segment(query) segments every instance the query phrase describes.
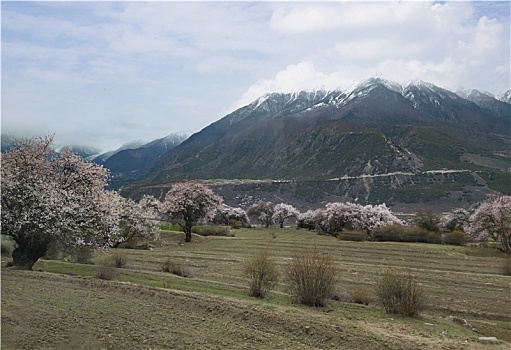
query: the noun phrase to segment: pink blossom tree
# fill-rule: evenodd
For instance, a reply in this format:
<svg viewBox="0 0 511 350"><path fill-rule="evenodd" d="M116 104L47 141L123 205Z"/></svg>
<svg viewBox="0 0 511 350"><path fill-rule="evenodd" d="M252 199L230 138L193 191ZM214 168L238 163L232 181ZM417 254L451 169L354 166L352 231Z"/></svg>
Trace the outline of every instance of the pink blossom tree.
<svg viewBox="0 0 511 350"><path fill-rule="evenodd" d="M352 229L365 230L368 234L372 233L375 229L388 225L392 225L396 224L400 225L404 223L399 219L383 204L374 206L370 205L363 206L355 203L344 203L337 202L333 203L328 203L323 210L317 212L317 224L322 230L333 233L342 231L346 229Z"/></svg>
<svg viewBox="0 0 511 350"><path fill-rule="evenodd" d="M322 209L318 209L316 210L308 210L304 213L300 213L297 217L298 225L298 227L303 228L307 228L309 231L315 229L318 221L318 215L320 216Z"/></svg>
<svg viewBox="0 0 511 350"><path fill-rule="evenodd" d="M248 209L247 214L250 216L257 216L258 220L262 224L267 228L271 225L274 211L274 207L273 203L269 202L263 202L261 203L257 203L253 205Z"/></svg>
<svg viewBox="0 0 511 350"><path fill-rule="evenodd" d="M345 203L335 202L333 203L329 203L325 206L325 210L323 214L320 218L321 220L319 223L320 227L326 231L331 232L339 232L345 229L356 228L361 225L361 214L362 206L352 203Z"/></svg>
<svg viewBox="0 0 511 350"><path fill-rule="evenodd" d="M1 155L1 214L2 234L12 237L15 243L13 254L13 264L15 268L30 270L38 259L46 254L50 243L56 243L63 247L86 243L98 245L109 244L115 237L115 219L110 214L107 197L104 190L108 177L108 171L100 166L86 161L66 150L58 154L51 148L52 137L21 140L6 153ZM107 225L109 230L103 230Z"/></svg>
<svg viewBox="0 0 511 350"><path fill-rule="evenodd" d="M398 218L392 213L390 209L386 207L386 204L381 204L379 205L367 205L361 208L361 213L357 228L366 230L368 234L372 233L377 229L389 225L404 225L404 222Z"/></svg>
<svg viewBox="0 0 511 350"><path fill-rule="evenodd" d="M292 218L296 218L299 214L299 212L296 208L291 205L283 203L278 203L280 204L275 205L274 210L272 217L272 221L278 224L279 224L280 228L284 228L283 227L285 220Z"/></svg>
<svg viewBox="0 0 511 350"><path fill-rule="evenodd" d="M250 221L246 211L244 209L237 207L233 207L223 204L217 213L216 221L217 221L224 225L230 225L233 221L237 221L241 223L245 227L250 226Z"/></svg>
<svg viewBox="0 0 511 350"><path fill-rule="evenodd" d="M135 238L144 238L154 240L159 238L160 230L157 225L161 202L152 196L144 195L138 203L128 198L124 198L114 192L112 196L112 200L117 202L120 209L119 218L118 217L120 230L119 237L113 245L113 247L118 247L121 243L130 241Z"/></svg>
<svg viewBox="0 0 511 350"><path fill-rule="evenodd" d="M201 221L206 221L212 219L217 211L221 209L223 199L217 195L206 185L193 181L176 183L166 195L161 207L162 213L167 217L169 221L179 224L185 233L185 242L191 242L192 227L196 225Z"/></svg>
<svg viewBox="0 0 511 350"><path fill-rule="evenodd" d="M499 249L507 254L511 254L511 196L491 194L475 211L470 217L469 223L466 227L466 233L478 240L486 240L490 238L500 243Z"/></svg>

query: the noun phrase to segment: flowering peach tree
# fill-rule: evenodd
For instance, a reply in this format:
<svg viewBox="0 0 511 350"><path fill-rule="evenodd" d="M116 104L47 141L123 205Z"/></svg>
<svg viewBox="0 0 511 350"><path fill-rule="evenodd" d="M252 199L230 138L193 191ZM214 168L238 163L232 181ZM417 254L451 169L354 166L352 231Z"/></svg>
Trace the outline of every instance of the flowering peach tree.
<svg viewBox="0 0 511 350"><path fill-rule="evenodd" d="M253 205L248 209L247 214L250 216L257 216L258 220L262 224L267 228L271 225L274 211L274 207L273 203L269 202L260 202L262 203L257 203Z"/></svg>
<svg viewBox="0 0 511 350"><path fill-rule="evenodd" d="M218 210L215 218L217 222L221 223L223 225L230 225L233 221L237 221L241 223L245 227L250 227L250 221L246 211L244 209L237 207L232 207L225 204L222 204L219 210Z"/></svg>
<svg viewBox="0 0 511 350"><path fill-rule="evenodd" d="M110 202L110 196L104 191L109 175L107 170L100 166L86 161L67 150L57 153L51 147L52 137L21 140L7 152L1 155L1 214L2 234L11 237L15 243L15 248L12 254L14 267L21 269L31 269L36 261L46 254L49 244L55 242L63 248L79 244L87 244L105 246L111 245L118 237L118 219L116 205Z"/></svg>
<svg viewBox="0 0 511 350"><path fill-rule="evenodd" d="M322 218L321 217L323 209L317 209L315 210L308 210L304 212L299 214L297 217L297 224L299 228L306 228L309 230L313 230L317 227L318 217Z"/></svg>
<svg viewBox="0 0 511 350"><path fill-rule="evenodd" d="M466 233L478 240L486 240L490 238L500 243L499 249L507 254L511 254L511 196L505 195L501 195L491 194L475 211L469 218L469 223L466 227Z"/></svg>
<svg viewBox="0 0 511 350"><path fill-rule="evenodd" d="M159 214L161 203L157 199L152 196L144 195L139 202L136 202L131 199L122 197L118 194L114 192L112 202L119 202L118 206L121 210L119 214L119 224L120 230L119 237L112 247L118 247L121 243L129 241L135 238L144 238L152 240L158 239L161 231L157 225L159 220Z"/></svg>
<svg viewBox="0 0 511 350"><path fill-rule="evenodd" d="M179 224L185 233L185 242L191 242L192 227L201 222L205 222L213 218L218 210L220 210L223 202L222 198L214 193L208 186L194 181L175 183L166 195L161 207L161 211L168 221Z"/></svg>
<svg viewBox="0 0 511 350"><path fill-rule="evenodd" d="M280 228L284 228L283 227L285 220L292 218L296 218L299 214L299 212L296 208L291 205L283 203L278 203L280 204L275 205L274 210L272 217L272 221L276 223L277 224L279 224Z"/></svg>
<svg viewBox="0 0 511 350"><path fill-rule="evenodd" d="M403 224L403 222L399 219L387 208L385 204L377 205L368 205L364 206L354 203L345 203L336 202L328 203L324 208L316 212L316 221L321 230L332 233L339 232L348 229L352 229L365 230L369 235L378 228L388 225Z"/></svg>

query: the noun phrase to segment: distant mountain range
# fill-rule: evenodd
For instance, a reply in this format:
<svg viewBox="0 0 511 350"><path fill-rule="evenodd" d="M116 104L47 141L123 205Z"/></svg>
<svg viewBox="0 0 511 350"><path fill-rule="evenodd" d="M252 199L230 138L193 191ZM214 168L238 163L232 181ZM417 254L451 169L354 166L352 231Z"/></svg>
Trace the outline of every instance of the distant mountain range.
<svg viewBox="0 0 511 350"><path fill-rule="evenodd" d="M339 90L329 91L321 90L265 94L251 103L229 114L190 137L174 135L148 143L118 150L113 154L99 155L93 160L110 169L113 175L112 186L133 197L148 193L161 197L173 182L191 179L206 181L232 205L246 206L257 200L285 201L305 208L318 206L326 201L349 200L364 203L385 203L405 211L413 206L427 205L442 209L468 205L481 200L492 191L511 193L511 92L507 91L500 99L476 90L460 90L455 93L429 83L420 81L404 85L378 78L370 78L348 91Z"/></svg>
<svg viewBox="0 0 511 350"><path fill-rule="evenodd" d="M450 196L450 204L468 204L481 199L490 191L511 192L511 105L476 90L457 94L429 83L419 81L404 86L387 80L373 78L361 83L349 91L308 91L266 94L205 128L159 158L143 177L124 190L135 197L146 190L159 195L158 189L167 187L169 183L186 179L199 179L221 184L226 188L226 180L246 179L240 183L251 188L246 195L253 195L254 188L264 186L258 181L271 180L288 184L289 200L318 203L326 198L338 198L368 202L406 203L425 202ZM322 195L312 192L324 187Z"/></svg>
<svg viewBox="0 0 511 350"><path fill-rule="evenodd" d="M94 162L101 164L110 170L112 175L111 186L114 188L120 187L144 176L147 170L151 168L158 159L164 154L170 151L183 142L188 136L184 134L170 134L165 137L137 146L137 144L133 144L124 145L112 154L105 155L105 154L99 156L94 159Z"/></svg>
<svg viewBox="0 0 511 350"><path fill-rule="evenodd" d="M136 177L140 177L143 172L152 166L153 162L164 153L168 152L187 138L186 134L179 133L174 133L147 143L142 141L133 141L122 145L119 149L103 153L98 149L93 147L73 145L64 146L81 157L99 164L103 165L110 170L112 177L111 186L116 187L125 183ZM16 141L16 137L2 133L2 152L7 151Z"/></svg>

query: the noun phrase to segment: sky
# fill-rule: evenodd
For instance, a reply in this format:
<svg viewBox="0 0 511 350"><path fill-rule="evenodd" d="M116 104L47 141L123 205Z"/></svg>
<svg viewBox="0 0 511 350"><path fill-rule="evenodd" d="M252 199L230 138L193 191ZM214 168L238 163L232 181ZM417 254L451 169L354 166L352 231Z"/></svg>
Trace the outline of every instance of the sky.
<svg viewBox="0 0 511 350"><path fill-rule="evenodd" d="M267 92L286 92L315 89L347 89L371 77L379 77L405 84L415 80L424 80L448 89L473 88L500 96L510 87L510 1L504 1L373 1L281 2L263 1L251 2L141 1L119 2L94 1L76 2L17 2L1 1L1 132L22 137L54 135L56 145L84 145L97 147L104 151L116 149L124 143L137 140L149 141L174 133L193 134Z"/></svg>

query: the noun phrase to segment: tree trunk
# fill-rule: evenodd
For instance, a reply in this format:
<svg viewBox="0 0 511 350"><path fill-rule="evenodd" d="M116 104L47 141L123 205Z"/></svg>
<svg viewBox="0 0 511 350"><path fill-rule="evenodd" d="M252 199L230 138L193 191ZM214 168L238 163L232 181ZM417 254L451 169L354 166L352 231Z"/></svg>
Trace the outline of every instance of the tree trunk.
<svg viewBox="0 0 511 350"><path fill-rule="evenodd" d="M280 228L283 228L283 222L280 223Z"/></svg>
<svg viewBox="0 0 511 350"><path fill-rule="evenodd" d="M37 262L37 260L45 255L48 249L48 244L41 242L25 242L18 242L17 241L18 245L12 254L13 262L13 268L23 270L32 270L33 265Z"/></svg>
<svg viewBox="0 0 511 350"><path fill-rule="evenodd" d="M192 226L188 226L188 224L185 228L185 242L191 242L192 240Z"/></svg>

